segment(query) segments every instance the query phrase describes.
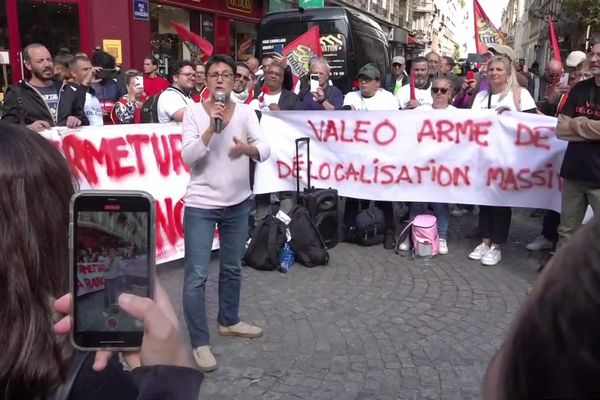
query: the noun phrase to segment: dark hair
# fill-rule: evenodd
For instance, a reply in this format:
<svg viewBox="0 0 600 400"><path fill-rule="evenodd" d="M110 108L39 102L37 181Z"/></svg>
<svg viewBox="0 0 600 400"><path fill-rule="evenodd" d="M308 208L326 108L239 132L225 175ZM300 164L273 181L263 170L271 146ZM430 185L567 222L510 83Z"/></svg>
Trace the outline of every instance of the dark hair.
<svg viewBox="0 0 600 400"><path fill-rule="evenodd" d="M445 60L450 67L454 67L456 63L455 64L455 60L452 57L448 56L443 56L442 58Z"/></svg>
<svg viewBox="0 0 600 400"><path fill-rule="evenodd" d="M206 73L208 74L209 71L212 66L213 65L217 63L223 63L227 65L231 68L231 69L234 74L236 71L236 64L231 56L221 54L211 56L206 63Z"/></svg>
<svg viewBox="0 0 600 400"><path fill-rule="evenodd" d="M0 328L0 342L3 346L0 361L0 387L6 388L5 394L9 398L32 398L45 394L65 379L72 348L67 339L55 336L52 326L55 319L52 301L68 291L68 249L64 239L68 237L69 213L69 202L74 190L72 174L65 159L55 147L41 135L26 128L0 121L0 209L2 213L0 225L0 292L3 296L2 319L5 323Z"/></svg>
<svg viewBox="0 0 600 400"><path fill-rule="evenodd" d="M104 69L115 69L116 65L116 61L114 57L110 54L102 50L98 50L93 53L91 57L91 61L92 65L96 67L100 67Z"/></svg>
<svg viewBox="0 0 600 400"><path fill-rule="evenodd" d="M411 63L411 66L418 63L427 63L428 65L428 60L424 57L417 57L413 59Z"/></svg>
<svg viewBox="0 0 600 400"><path fill-rule="evenodd" d="M600 323L597 318L600 311L600 247L596 245L600 237L600 218L596 217L574 234L549 262L515 320L501 351L498 374L500 398L530 399L547 398L600 398Z"/></svg>
<svg viewBox="0 0 600 400"><path fill-rule="evenodd" d="M37 48L47 48L43 45L38 43L33 43L26 46L23 51L23 57L24 61L31 61L30 49L31 50Z"/></svg>
<svg viewBox="0 0 600 400"><path fill-rule="evenodd" d="M150 60L151 62L154 66L158 66L158 59L153 55L149 55L145 57L144 60Z"/></svg>
<svg viewBox="0 0 600 400"><path fill-rule="evenodd" d="M181 73L181 71L184 67L188 66L192 68L195 72L196 64L189 60L183 60L178 62L172 67L171 76L175 76Z"/></svg>
<svg viewBox="0 0 600 400"><path fill-rule="evenodd" d="M65 68L69 68L69 66L73 59L74 58L72 54L60 52L55 56L53 61L55 65L58 64L65 67Z"/></svg>
<svg viewBox="0 0 600 400"><path fill-rule="evenodd" d="M235 63L236 67L241 67L248 70L249 72L250 70L250 69L247 63L243 62L237 62ZM236 71L237 70L234 70L234 74Z"/></svg>
<svg viewBox="0 0 600 400"><path fill-rule="evenodd" d="M71 60L69 64L69 68L71 68L75 66L78 62L90 62L89 58L85 56L83 56L77 55L79 56L74 56Z"/></svg>

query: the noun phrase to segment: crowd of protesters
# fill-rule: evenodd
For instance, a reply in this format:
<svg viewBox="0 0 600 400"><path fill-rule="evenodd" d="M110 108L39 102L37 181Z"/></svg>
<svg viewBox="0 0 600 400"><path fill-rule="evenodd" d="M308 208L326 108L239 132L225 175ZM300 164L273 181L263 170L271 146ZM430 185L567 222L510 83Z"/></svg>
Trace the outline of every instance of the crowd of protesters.
<svg viewBox="0 0 600 400"><path fill-rule="evenodd" d="M183 126L182 158L191 168L184 216L186 253L183 304L196 363L205 372L216 370L216 361L210 349L204 296L214 226L219 223L221 240L219 288L219 334L259 338L263 329L240 321L238 314L241 277L241 258L248 231L248 215L252 207L248 157L260 163L269 157L269 146L261 132L258 113L285 110L347 110L351 111L400 110L428 111L461 108L546 114L558 117L557 136L569 142L560 172L564 182L561 213L545 211L541 235L526 246L533 252L562 246L581 225L587 206L600 210L600 67L600 43L595 43L588 53L573 50L563 63L549 59L541 76L516 58L513 49L505 45L492 45L482 56L483 62L476 68L455 75L455 60L432 52L411 60L412 88L406 69L406 60L398 55L391 60L392 70L387 74L369 63L358 70L356 90L343 94L331 81L329 64L325 58L312 58L309 74L295 85L290 68L282 56L271 55L235 63L230 56L216 55L200 65L184 60L171 67L168 79L159 75L157 58L150 56L144 60L142 70L120 70L110 54L98 50L93 55L60 53L53 60L47 47L33 43L23 50L25 66L32 76L7 91L1 120L21 125L38 132L53 126L77 127L84 125L142 123L143 104L152 98L156 100L157 123L181 122ZM479 210L477 231L470 235L482 240L467 257L490 267L502 260L501 247L507 240L511 222L511 207L459 205L414 202L409 205L408 218L431 211L437 218L440 241L440 254L448 254L447 234L451 215L458 216ZM384 248L391 249L397 247L393 203L382 201L375 204L383 211L385 222ZM344 222L349 225L362 199L345 199ZM267 211L273 202L286 201L286 192L258 199ZM225 101L216 101L215 92L225 92ZM309 75L318 75L318 85L310 85ZM399 250L409 250L409 242L399 243ZM216 126L215 119L222 120L222 126Z"/></svg>

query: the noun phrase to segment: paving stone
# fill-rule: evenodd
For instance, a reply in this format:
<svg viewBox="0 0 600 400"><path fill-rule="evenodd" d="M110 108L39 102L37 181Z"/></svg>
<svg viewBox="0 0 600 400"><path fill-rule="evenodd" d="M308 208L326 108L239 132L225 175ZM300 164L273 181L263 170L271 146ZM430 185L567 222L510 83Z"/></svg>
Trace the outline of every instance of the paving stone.
<svg viewBox="0 0 600 400"><path fill-rule="evenodd" d="M529 254L522 246L538 235L542 218L529 218L529 210L514 210L509 241L503 248L503 261L495 267L486 267L467 259L467 255L478 243L461 236L477 224L477 217L450 217L449 254L428 260L411 260L379 246L363 247L342 243L331 249L329 265L309 269L297 264L286 274L244 268L240 310L242 320L262 326L266 335L258 339L225 338L217 335L218 291L218 252L213 254L206 288L207 308L212 347L218 362L218 370L206 375L200 394L201 399L279 400L290 399L375 399L379 400L398 399L477 399L481 397L482 380L489 361L500 345L513 317L526 297L526 290L536 277L536 270L544 254ZM172 299L175 310L182 322L182 332L187 337L182 308L183 263L176 261L159 267L159 278Z"/></svg>

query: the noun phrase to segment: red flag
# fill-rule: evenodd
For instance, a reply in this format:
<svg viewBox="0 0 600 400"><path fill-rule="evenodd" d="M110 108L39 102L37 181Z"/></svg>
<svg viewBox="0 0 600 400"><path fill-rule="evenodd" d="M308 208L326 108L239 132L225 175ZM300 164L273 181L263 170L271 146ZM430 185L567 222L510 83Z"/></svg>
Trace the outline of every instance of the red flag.
<svg viewBox="0 0 600 400"><path fill-rule="evenodd" d="M416 99L415 88L415 80L413 72L411 70L410 77L410 98L411 100L415 100Z"/></svg>
<svg viewBox="0 0 600 400"><path fill-rule="evenodd" d="M320 34L318 26L314 26L306 32L284 47L282 51L283 55L286 59L288 64L291 68L294 78L294 86L299 78L303 77L309 73L309 62L313 57L322 57L322 52L320 44Z"/></svg>
<svg viewBox="0 0 600 400"><path fill-rule="evenodd" d="M552 17L551 15L548 15L548 19L550 36L553 52L554 58L555 59L562 63L561 58L559 47L553 24Z"/></svg>
<svg viewBox="0 0 600 400"><path fill-rule="evenodd" d="M500 44L505 44L505 39L503 35L493 24L482 8L477 0L474 0L474 26L475 32L476 50L478 54L482 54L486 52L490 45L495 43Z"/></svg>
<svg viewBox="0 0 600 400"><path fill-rule="evenodd" d="M210 42L198 35L190 31L181 25L171 20L170 23L176 31L182 42L183 42L190 52L192 60L196 63L203 62L213 55L214 49Z"/></svg>

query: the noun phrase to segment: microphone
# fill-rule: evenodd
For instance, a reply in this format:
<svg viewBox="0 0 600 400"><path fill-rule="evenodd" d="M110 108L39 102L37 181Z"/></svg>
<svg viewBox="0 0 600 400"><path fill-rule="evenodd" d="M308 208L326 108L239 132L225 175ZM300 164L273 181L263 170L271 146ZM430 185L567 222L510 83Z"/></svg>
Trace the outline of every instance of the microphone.
<svg viewBox="0 0 600 400"><path fill-rule="evenodd" d="M218 89L215 91L214 98L215 102L224 104L226 100L226 94L224 90L222 89ZM215 118L215 127L216 133L221 133L222 129L222 119L220 118Z"/></svg>
<svg viewBox="0 0 600 400"><path fill-rule="evenodd" d="M346 105L342 107L342 110L352 110L352 107L350 105Z"/></svg>

